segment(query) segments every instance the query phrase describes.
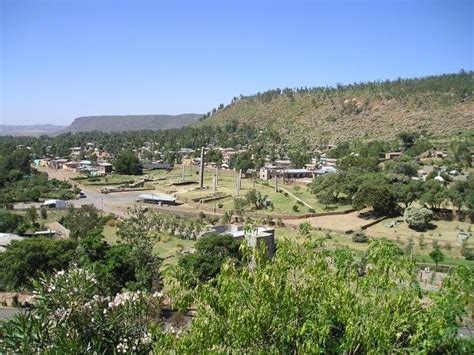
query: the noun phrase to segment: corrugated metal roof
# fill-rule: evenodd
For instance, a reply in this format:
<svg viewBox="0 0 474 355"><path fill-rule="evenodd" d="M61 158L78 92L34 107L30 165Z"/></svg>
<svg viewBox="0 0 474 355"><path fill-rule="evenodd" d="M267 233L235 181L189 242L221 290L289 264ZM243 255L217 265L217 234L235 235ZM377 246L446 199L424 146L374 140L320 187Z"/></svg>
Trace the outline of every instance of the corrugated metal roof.
<svg viewBox="0 0 474 355"><path fill-rule="evenodd" d="M137 197L140 199L146 200L161 201L172 202L176 201L176 198L170 195L160 195L146 194L142 194Z"/></svg>

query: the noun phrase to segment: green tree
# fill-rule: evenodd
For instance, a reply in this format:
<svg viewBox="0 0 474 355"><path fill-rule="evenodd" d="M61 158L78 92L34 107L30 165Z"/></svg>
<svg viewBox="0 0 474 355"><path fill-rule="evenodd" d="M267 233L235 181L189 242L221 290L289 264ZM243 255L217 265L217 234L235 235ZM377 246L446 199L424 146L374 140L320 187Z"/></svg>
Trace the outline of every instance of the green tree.
<svg viewBox="0 0 474 355"><path fill-rule="evenodd" d="M189 293L182 294L175 304L183 300L182 307L192 304L197 307L197 314L188 330L177 336L157 334L154 352L198 353L210 351L249 353L395 353L429 353L433 352L456 353L466 351L466 343L457 337L458 317L465 314L470 292L473 292L472 269L458 268L445 280L443 288L437 294L429 293L421 298L416 276L416 264L412 258L404 255L402 250L392 242L376 240L370 242L367 254L362 262L358 253L347 249L329 249L311 247L306 243L301 245L287 241L280 242L278 252L271 262L259 254L252 270L227 262L214 282L201 285L189 298Z"/></svg>
<svg viewBox="0 0 474 355"><path fill-rule="evenodd" d="M37 210L35 206L32 206L26 210L26 218L31 224L35 224L37 220L38 216Z"/></svg>
<svg viewBox="0 0 474 355"><path fill-rule="evenodd" d="M222 265L226 259L231 258L236 261L239 261L241 257L239 251L240 241L229 235L222 234L220 235L212 235L203 237L199 239L195 246L196 252L193 254L181 256L178 262L178 279L188 287L194 287L200 283L206 282L212 279L218 275Z"/></svg>
<svg viewBox="0 0 474 355"><path fill-rule="evenodd" d="M332 174L328 174L324 176L314 178L309 187L310 191L317 197L320 202L327 205L339 202L339 198L345 187L345 182L344 175L339 173L334 173Z"/></svg>
<svg viewBox="0 0 474 355"><path fill-rule="evenodd" d="M395 190L397 196L397 200L405 205L405 208L412 204L414 202L418 200L423 192L423 182L418 180L411 180L407 183L398 185Z"/></svg>
<svg viewBox="0 0 474 355"><path fill-rule="evenodd" d="M2 338L1 351L5 353L49 353L58 354L73 353L77 354L94 353L131 353L146 354L151 352L150 318L158 313L162 301L160 294L150 295L140 291L118 293L112 297L103 290L97 280L97 275L89 270L74 267L66 272L62 270L50 276L46 276L34 282L35 292L38 296L33 309L28 312L21 312L16 318L0 323L0 334Z"/></svg>
<svg viewBox="0 0 474 355"><path fill-rule="evenodd" d="M419 208L412 206L410 206L405 209L404 214L404 218L410 228L414 229L418 231L425 231L428 227L430 222L433 218L433 212L426 208Z"/></svg>
<svg viewBox="0 0 474 355"><path fill-rule="evenodd" d="M393 214L396 208L396 197L392 187L388 184L378 185L366 184L361 186L353 198L352 204L355 209L360 210L366 207L372 207L374 211L378 214L382 215Z"/></svg>
<svg viewBox="0 0 474 355"><path fill-rule="evenodd" d="M439 209L444 201L445 202L448 196L448 191L446 187L442 184L437 181L431 180L427 180L424 185L424 191L420 197L420 202L428 205L432 209Z"/></svg>
<svg viewBox="0 0 474 355"><path fill-rule="evenodd" d="M10 243L6 251L0 254L0 274L2 283L10 289L14 290L31 287L31 281L42 273L50 273L56 270L62 270L68 267L69 263L73 261L75 257L75 251L77 244L74 240L54 240L43 236L38 238L27 238L23 240Z"/></svg>
<svg viewBox="0 0 474 355"><path fill-rule="evenodd" d="M8 211L2 210L0 208L0 232L5 233L15 233L22 232L24 231L22 227L23 225L24 227L24 218L21 216Z"/></svg>
<svg viewBox="0 0 474 355"><path fill-rule="evenodd" d="M67 213L62 221L65 227L70 230L70 237L77 239L85 237L89 233L95 229L102 230L103 226L103 219L99 216L99 212L95 206L91 205L83 205L79 208L75 208L72 206L69 208Z"/></svg>
<svg viewBox="0 0 474 355"><path fill-rule="evenodd" d="M441 250L439 246L436 246L430 253L429 255L436 265L436 269L438 269L438 264L444 260L444 255Z"/></svg>
<svg viewBox="0 0 474 355"><path fill-rule="evenodd" d="M142 175L142 166L140 162L133 152L129 151L125 151L127 152L122 152L117 155L114 164L115 171L119 174L130 175Z"/></svg>
<svg viewBox="0 0 474 355"><path fill-rule="evenodd" d="M158 214L147 214L145 210L141 209L135 209L129 213L126 219L120 222L118 226L118 230L117 234L123 243L131 246L131 257L133 263L136 281L135 285L129 284L129 288L138 289L146 289L148 290L161 289L162 285L162 279L159 271L163 260L153 253L153 248L155 240Z"/></svg>

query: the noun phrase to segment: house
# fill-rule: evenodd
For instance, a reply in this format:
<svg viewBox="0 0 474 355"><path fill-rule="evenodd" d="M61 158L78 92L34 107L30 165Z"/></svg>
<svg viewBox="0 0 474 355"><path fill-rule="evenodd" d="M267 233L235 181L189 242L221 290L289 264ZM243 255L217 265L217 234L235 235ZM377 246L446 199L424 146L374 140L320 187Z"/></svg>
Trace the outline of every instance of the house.
<svg viewBox="0 0 474 355"><path fill-rule="evenodd" d="M82 149L81 147L74 147L70 148L71 151L70 156L73 158L78 158L80 156Z"/></svg>
<svg viewBox="0 0 474 355"><path fill-rule="evenodd" d="M289 179L310 178L314 177L314 173L312 170L304 169L295 169L293 168L287 169L280 166L265 166L260 169L259 174L259 178L262 180L270 180L276 176L285 180Z"/></svg>
<svg viewBox="0 0 474 355"><path fill-rule="evenodd" d="M68 162L68 159L54 159L49 162L49 166L53 169L62 169L64 163Z"/></svg>
<svg viewBox="0 0 474 355"><path fill-rule="evenodd" d="M102 173L103 174L108 174L112 173L113 167L114 166L110 163L104 162L97 164L97 168L98 172Z"/></svg>
<svg viewBox="0 0 474 355"><path fill-rule="evenodd" d="M48 167L50 163L50 160L52 159L46 158L42 158L44 159L40 159L39 164L40 167Z"/></svg>
<svg viewBox="0 0 474 355"><path fill-rule="evenodd" d="M142 194L138 196L138 202L151 203L151 204L168 205L174 205L176 202L176 198L170 195L164 195L146 194Z"/></svg>
<svg viewBox="0 0 474 355"><path fill-rule="evenodd" d="M384 155L384 159L387 160L391 160L396 158L400 156L401 156L402 153L398 151L394 152L386 152Z"/></svg>
<svg viewBox="0 0 474 355"><path fill-rule="evenodd" d="M74 161L70 161L63 163L62 168L63 170L72 171L77 171L75 170L79 167L79 163Z"/></svg>
<svg viewBox="0 0 474 355"><path fill-rule="evenodd" d="M251 230L246 230L244 226L227 224L227 225L212 226L209 230L201 233L198 237L198 239L205 236L209 236L223 234L230 235L235 238L241 240L245 239L250 247L254 248L258 246L262 243L265 243L268 256L271 257L273 256L276 250L275 241L275 229L273 228L263 226L259 226Z"/></svg>
<svg viewBox="0 0 474 355"><path fill-rule="evenodd" d="M113 155L106 151L101 151L103 152L100 152L97 156L98 159L106 160L114 158L113 157Z"/></svg>

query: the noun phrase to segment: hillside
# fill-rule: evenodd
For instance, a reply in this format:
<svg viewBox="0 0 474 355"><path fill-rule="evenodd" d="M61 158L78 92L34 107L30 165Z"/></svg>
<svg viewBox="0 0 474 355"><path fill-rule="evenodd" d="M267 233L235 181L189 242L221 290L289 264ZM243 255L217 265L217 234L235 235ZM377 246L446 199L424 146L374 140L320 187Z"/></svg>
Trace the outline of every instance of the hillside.
<svg viewBox="0 0 474 355"><path fill-rule="evenodd" d="M473 72L462 72L458 74L450 74L413 79L355 84L345 86L339 85L334 88L320 88L276 89L250 96L243 96L236 98L225 108L215 110L214 114L207 113L199 124L222 124L235 120L240 124L247 123L260 128L272 128L284 134L290 143L296 143L306 138L309 143L331 143L344 140L360 139L380 139L391 138L401 131L425 131L430 134L439 135L447 135L474 128Z"/></svg>
<svg viewBox="0 0 474 355"><path fill-rule="evenodd" d="M37 125L0 125L0 135L26 136L31 136L47 134L54 134L59 132L63 130L65 126L54 125L48 124L41 124Z"/></svg>
<svg viewBox="0 0 474 355"><path fill-rule="evenodd" d="M182 114L177 116L169 115L127 115L94 116L80 117L75 119L72 124L65 129L64 132L84 132L91 131L114 132L130 131L149 130L163 130L177 128L190 125L198 121L200 114Z"/></svg>

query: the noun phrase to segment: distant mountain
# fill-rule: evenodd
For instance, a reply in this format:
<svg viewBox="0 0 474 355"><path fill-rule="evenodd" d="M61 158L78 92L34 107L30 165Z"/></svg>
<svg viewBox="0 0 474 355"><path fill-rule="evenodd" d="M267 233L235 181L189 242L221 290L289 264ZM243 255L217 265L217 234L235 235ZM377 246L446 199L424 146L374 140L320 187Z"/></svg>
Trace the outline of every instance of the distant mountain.
<svg viewBox="0 0 474 355"><path fill-rule="evenodd" d="M474 129L474 72L461 72L457 74L446 74L414 79L403 79L341 85L334 87L297 88L275 89L249 96L235 97L230 104L207 113L199 125L249 124L259 129L272 129L278 132L290 143L299 144L303 141L313 144L328 143L361 139L391 139L403 131L414 131L443 136Z"/></svg>
<svg viewBox="0 0 474 355"><path fill-rule="evenodd" d="M65 126L46 124L40 124L38 125L0 125L0 135L26 136L33 136L46 134L47 135L54 134L58 133L67 127Z"/></svg>
<svg viewBox="0 0 474 355"><path fill-rule="evenodd" d="M71 125L65 128L64 132L85 132L89 131L116 132L128 131L149 130L163 130L177 128L190 125L198 121L202 115L198 114L183 114L179 115L116 115L80 117L75 119Z"/></svg>

